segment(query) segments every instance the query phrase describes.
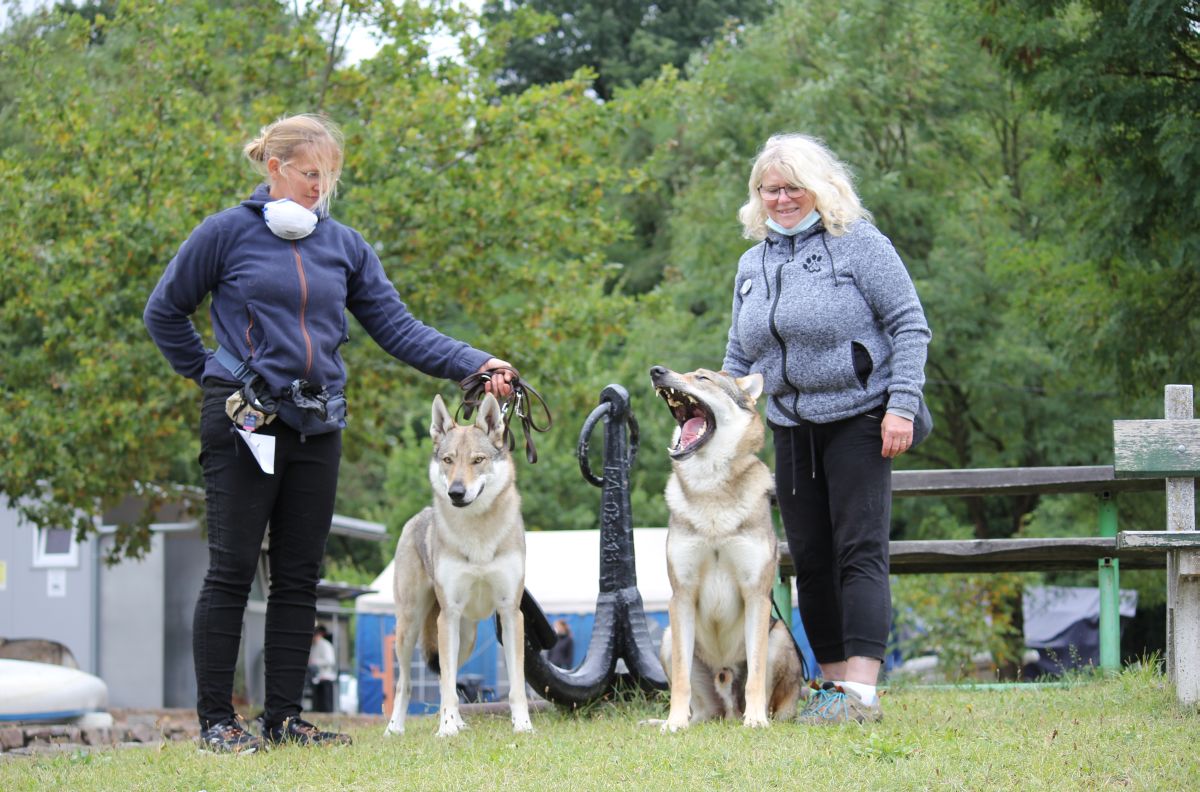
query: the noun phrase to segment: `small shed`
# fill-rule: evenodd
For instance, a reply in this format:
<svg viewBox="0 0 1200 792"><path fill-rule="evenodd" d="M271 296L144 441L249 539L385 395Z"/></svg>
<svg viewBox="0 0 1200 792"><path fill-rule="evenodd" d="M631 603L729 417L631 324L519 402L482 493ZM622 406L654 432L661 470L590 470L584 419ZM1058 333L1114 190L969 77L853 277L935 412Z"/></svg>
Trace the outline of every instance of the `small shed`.
<svg viewBox="0 0 1200 792"><path fill-rule="evenodd" d="M192 645L193 611L208 564L208 548L199 522L189 514L184 503L170 504L156 515L148 551L140 560L127 560L110 567L103 562L117 524L129 521L140 506L133 497L98 519L99 531L80 543L68 529L40 528L24 521L15 509L0 508L0 639L42 639L63 644L82 670L100 677L108 685L110 706L135 708L194 707L196 698ZM265 551L246 611L241 665L241 688L249 704L262 704L262 646L268 573ZM348 624L354 612L348 601L367 589L323 581L318 590L318 618L330 626L342 669L352 668ZM331 534L378 542L386 538L386 526L335 514Z"/></svg>

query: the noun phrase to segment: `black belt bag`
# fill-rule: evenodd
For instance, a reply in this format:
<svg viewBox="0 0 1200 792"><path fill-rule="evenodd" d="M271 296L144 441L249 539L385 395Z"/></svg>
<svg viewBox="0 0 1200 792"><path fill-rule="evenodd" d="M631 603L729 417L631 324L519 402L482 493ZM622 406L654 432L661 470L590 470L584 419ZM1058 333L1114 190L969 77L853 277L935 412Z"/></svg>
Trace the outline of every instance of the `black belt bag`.
<svg viewBox="0 0 1200 792"><path fill-rule="evenodd" d="M343 427L347 412L347 403L343 391L329 392L325 386L317 386L299 378L282 390L278 399L272 396L264 380L222 346L218 345L215 354L218 361L238 379L243 382L242 394L246 402L265 415L272 416L280 411L280 401L290 402L300 412L305 414L301 422L311 426L314 419L317 424L326 424L330 429Z"/></svg>

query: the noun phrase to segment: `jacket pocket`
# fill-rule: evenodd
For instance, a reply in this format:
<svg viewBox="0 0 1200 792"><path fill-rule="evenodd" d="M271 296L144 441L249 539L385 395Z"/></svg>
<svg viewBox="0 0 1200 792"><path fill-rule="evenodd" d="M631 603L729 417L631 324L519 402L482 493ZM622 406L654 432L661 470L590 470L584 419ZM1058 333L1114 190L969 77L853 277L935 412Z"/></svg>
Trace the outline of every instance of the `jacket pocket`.
<svg viewBox="0 0 1200 792"><path fill-rule="evenodd" d="M859 342L855 341L851 343L851 352L853 368L860 385L863 389L867 388L869 378L873 370L874 366L869 352L865 346Z"/></svg>

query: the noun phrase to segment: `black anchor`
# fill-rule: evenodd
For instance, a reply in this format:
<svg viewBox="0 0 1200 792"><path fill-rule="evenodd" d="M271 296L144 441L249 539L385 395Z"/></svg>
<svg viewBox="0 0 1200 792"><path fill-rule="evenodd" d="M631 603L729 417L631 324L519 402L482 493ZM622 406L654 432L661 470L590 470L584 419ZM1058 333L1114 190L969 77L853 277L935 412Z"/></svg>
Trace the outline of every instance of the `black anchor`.
<svg viewBox="0 0 1200 792"><path fill-rule="evenodd" d="M668 689L667 679L651 641L641 596L637 587L628 474L637 452L638 426L629 405L629 395L621 385L611 384L602 391L599 406L592 411L581 429L578 452L581 473L588 482L602 489L600 513L600 577L594 624L586 656L579 667L569 671L553 665L541 652L555 642L554 632L536 600L526 590L521 607L525 620L525 679L539 695L562 706L577 707L597 700L614 690L619 677L616 668L618 660L624 660L630 681L647 692ZM589 437L600 418L605 419L604 452L604 477L595 477L588 462Z"/></svg>

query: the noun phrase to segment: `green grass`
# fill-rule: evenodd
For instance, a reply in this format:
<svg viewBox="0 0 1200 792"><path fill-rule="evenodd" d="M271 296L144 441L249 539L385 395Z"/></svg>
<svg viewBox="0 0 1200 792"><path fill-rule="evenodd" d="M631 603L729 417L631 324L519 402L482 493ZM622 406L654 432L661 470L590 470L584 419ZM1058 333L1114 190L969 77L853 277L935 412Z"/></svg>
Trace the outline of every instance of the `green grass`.
<svg viewBox="0 0 1200 792"><path fill-rule="evenodd" d="M1200 790L1200 714L1181 710L1162 675L1140 667L1111 678L1079 677L1066 686L980 690L895 687L884 697L885 721L871 726L812 727L778 723L768 730L749 730L730 722L703 724L672 736L637 721L665 715L665 701L599 705L574 716L553 709L534 713L535 734L513 735L506 716L468 714L469 730L453 739L437 739L434 718L411 719L406 736L384 739L381 723L352 730L354 746L326 749L287 748L250 756L220 756L200 752L194 744L172 743L157 749L108 750L88 755L27 758L0 762L0 790L443 790L771 790L995 790Z"/></svg>

